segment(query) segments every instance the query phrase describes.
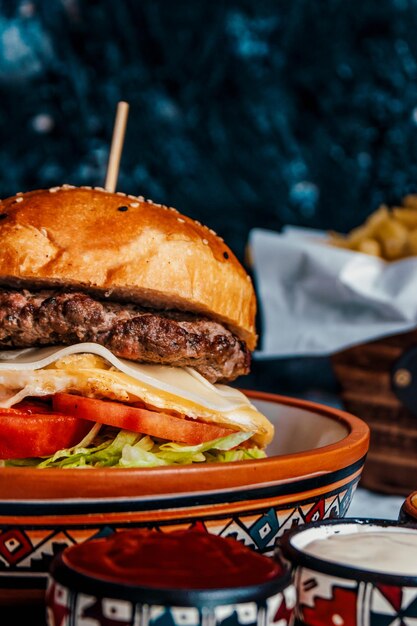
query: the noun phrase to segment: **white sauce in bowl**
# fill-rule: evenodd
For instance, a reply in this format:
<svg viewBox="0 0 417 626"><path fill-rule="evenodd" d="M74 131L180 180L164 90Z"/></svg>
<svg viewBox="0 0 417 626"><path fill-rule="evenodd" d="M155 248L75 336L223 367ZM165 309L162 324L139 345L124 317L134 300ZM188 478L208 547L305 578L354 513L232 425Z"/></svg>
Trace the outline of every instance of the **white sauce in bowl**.
<svg viewBox="0 0 417 626"><path fill-rule="evenodd" d="M325 533L320 533L322 537L313 539L314 534L311 537L312 541L305 543L296 546L307 554L327 561L368 571L399 575L417 576L417 530L396 527L386 528L373 525L345 524L339 530L336 526L329 532L332 527L328 526Z"/></svg>

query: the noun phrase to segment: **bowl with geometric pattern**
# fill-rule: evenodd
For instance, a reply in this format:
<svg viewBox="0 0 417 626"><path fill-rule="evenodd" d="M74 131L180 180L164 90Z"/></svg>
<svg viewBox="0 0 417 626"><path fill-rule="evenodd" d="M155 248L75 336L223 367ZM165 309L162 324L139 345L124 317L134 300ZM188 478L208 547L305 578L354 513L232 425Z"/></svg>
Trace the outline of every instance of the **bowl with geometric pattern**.
<svg viewBox="0 0 417 626"><path fill-rule="evenodd" d="M295 589L290 570L274 560L258 554L236 541L196 530L182 530L164 533L149 530L134 529L115 533L106 538L92 540L65 549L52 562L46 597L48 626L62 624L65 619L74 626L83 626L92 621L98 626L133 626L138 623L152 626L204 626L208 624L219 626L232 626L265 625L290 626L295 602Z"/></svg>
<svg viewBox="0 0 417 626"><path fill-rule="evenodd" d="M369 444L369 429L363 421L339 409L307 401L254 391L246 393L258 409L268 417L275 426L276 435L267 450L267 458L241 461L184 466L131 469L106 468L82 469L43 469L11 467L0 468L0 599L3 603L16 601L16 598L43 598L50 563L55 555L67 547L95 538L102 538L128 528L156 529L162 532L195 528L224 537L234 538L262 555L272 555L275 540L287 530L321 519L344 517L360 478Z"/></svg>
<svg viewBox="0 0 417 626"><path fill-rule="evenodd" d="M358 519L350 518L319 521L291 531L280 538L277 543L276 558L292 565L297 597L295 616L303 626L341 626L346 625L367 626L416 624L417 620L417 528L389 520Z"/></svg>

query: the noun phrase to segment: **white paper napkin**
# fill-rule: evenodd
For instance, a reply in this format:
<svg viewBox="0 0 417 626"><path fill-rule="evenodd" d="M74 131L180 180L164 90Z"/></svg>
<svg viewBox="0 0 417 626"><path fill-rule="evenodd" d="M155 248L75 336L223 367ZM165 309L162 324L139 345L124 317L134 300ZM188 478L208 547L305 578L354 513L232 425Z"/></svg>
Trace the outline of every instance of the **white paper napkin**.
<svg viewBox="0 0 417 626"><path fill-rule="evenodd" d="M328 355L350 346L388 335L404 332L417 327L417 256L399 261L387 262L369 255L330 246L325 243L321 232L290 228L281 234L261 229L251 230L249 241L262 318L262 339L260 349L254 354L257 359L290 356Z"/></svg>

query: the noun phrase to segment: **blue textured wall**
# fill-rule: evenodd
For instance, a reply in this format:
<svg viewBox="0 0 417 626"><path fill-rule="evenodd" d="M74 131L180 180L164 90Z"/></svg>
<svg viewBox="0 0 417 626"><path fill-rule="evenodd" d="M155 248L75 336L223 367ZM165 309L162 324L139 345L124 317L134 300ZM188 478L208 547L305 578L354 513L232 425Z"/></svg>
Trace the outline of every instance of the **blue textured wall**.
<svg viewBox="0 0 417 626"><path fill-rule="evenodd" d="M119 189L173 205L217 229L241 257L249 228L255 225L278 229L284 222L344 230L356 224L382 200L394 201L417 186L417 2L413 0L197 0L24 0L0 3L0 195L64 182L99 185L103 182L116 100L128 99L131 109Z"/></svg>

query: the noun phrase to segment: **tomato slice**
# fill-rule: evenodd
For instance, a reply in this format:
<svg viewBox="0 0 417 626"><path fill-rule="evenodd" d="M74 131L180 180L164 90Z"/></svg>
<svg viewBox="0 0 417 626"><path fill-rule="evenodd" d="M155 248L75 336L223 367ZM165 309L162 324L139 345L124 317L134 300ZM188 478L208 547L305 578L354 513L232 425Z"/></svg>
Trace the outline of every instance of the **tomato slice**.
<svg viewBox="0 0 417 626"><path fill-rule="evenodd" d="M195 445L229 435L234 431L219 426L203 423L193 420L171 416L165 413L139 408L111 401L94 399L63 393L58 393L53 398L53 407L57 412L131 431L145 434L167 440Z"/></svg>
<svg viewBox="0 0 417 626"><path fill-rule="evenodd" d="M11 408L7 408L7 409L0 407L0 414L18 415L37 414L51 414L52 412L50 407L44 402L39 402L25 400L15 405Z"/></svg>
<svg viewBox="0 0 417 626"><path fill-rule="evenodd" d="M0 409L0 459L13 459L31 457L48 456L54 454L57 450L74 446L82 440L92 428L91 423L85 420L56 413L47 407L38 407L34 404L28 408L24 406L8 409ZM33 412L37 408L40 412Z"/></svg>

